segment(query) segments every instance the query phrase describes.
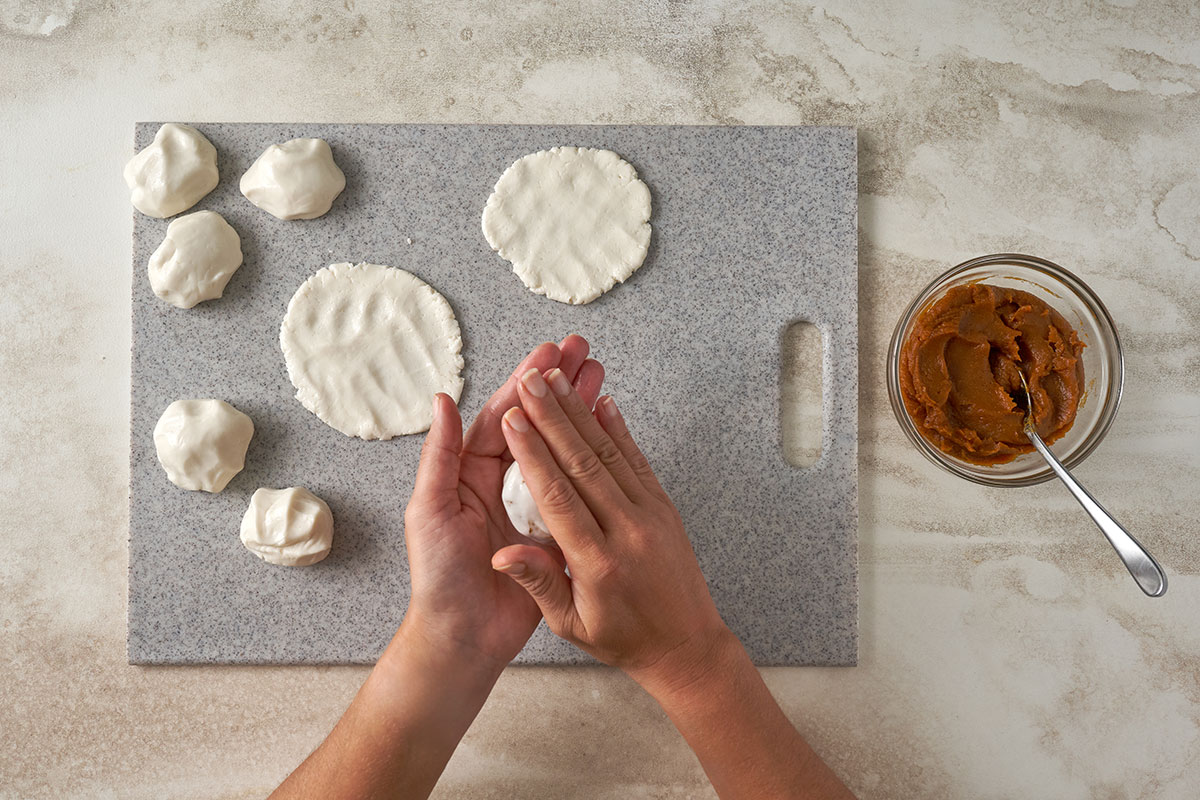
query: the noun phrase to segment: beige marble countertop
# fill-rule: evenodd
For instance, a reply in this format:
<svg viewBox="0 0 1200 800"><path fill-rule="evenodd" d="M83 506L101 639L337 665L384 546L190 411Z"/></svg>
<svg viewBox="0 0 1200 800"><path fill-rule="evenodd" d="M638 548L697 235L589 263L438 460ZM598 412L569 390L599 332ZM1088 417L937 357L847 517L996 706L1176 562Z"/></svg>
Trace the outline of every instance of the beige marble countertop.
<svg viewBox="0 0 1200 800"><path fill-rule="evenodd" d="M1200 18L1193 2L834 2L822 9L773 0L736 7L668 0L510 5L448 0L424 8L351 0L334 4L265 2L113 3L69 0L0 0L0 444L0 653L0 798L237 798L262 796L324 736L366 674L362 668L133 668L124 663L131 215L121 177L136 120L855 124L861 139L861 666L851 669L770 669L765 677L791 718L861 797L1194 798L1200 790L1200 528L1195 489L1200 478ZM891 415L882 379L886 340L903 306L937 272L974 254L1029 251L1079 271L1109 304L1126 346L1126 400L1104 444L1077 472L1160 558L1172 580L1164 600L1145 599L1061 486L992 491L938 473L905 440ZM509 669L448 767L437 797L673 798L713 796L696 762L657 707L622 676L605 669Z"/></svg>

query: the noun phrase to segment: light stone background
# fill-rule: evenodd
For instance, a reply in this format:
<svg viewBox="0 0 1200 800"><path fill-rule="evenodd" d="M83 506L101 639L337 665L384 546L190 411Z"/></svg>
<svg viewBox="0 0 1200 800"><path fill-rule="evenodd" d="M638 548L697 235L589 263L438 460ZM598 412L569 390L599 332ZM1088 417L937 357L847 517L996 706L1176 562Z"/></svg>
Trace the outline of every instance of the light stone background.
<svg viewBox="0 0 1200 800"><path fill-rule="evenodd" d="M1196 486L1200 481L1200 16L1193 2L846 2L819 9L775 0L736 8L707 3L607 2L510 5L449 1L424 9L378 3L109 3L0 0L0 513L0 653L0 798L245 798L262 796L323 737L365 676L364 668L130 668L124 658L128 424L130 213L120 176L136 120L856 124L861 136L861 667L765 671L772 691L816 748L862 797L1194 798L1200 790L1200 631ZM1127 392L1116 426L1079 474L1161 559L1172 579L1166 599L1146 600L1060 486L991 491L940 474L904 440L888 408L882 373L886 340L903 306L937 272L972 255L1011 250L1032 252L1078 270L1110 305L1126 345ZM510 669L448 767L438 797L664 798L713 796L696 762L656 706L620 675L601 669Z"/></svg>

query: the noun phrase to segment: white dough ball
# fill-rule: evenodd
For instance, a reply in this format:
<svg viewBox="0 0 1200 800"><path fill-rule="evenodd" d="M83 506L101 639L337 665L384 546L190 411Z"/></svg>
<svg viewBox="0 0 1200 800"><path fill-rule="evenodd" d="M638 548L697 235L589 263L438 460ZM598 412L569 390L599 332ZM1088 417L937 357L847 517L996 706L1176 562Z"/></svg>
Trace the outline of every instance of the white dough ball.
<svg viewBox="0 0 1200 800"><path fill-rule="evenodd" d="M630 276L641 266L647 254L651 233L651 194L645 183L638 178L635 168L612 151L574 147L559 147L523 156L500 176L482 214L482 230L489 244L503 258L511 262L515 273L532 292L566 304L587 304Z"/></svg>
<svg viewBox="0 0 1200 800"><path fill-rule="evenodd" d="M550 543L554 541L517 464L514 460L504 476L502 491L502 500L510 521L515 529L521 534L541 543Z"/></svg>
<svg viewBox="0 0 1200 800"><path fill-rule="evenodd" d="M187 125L166 123L157 131L153 143L136 154L125 166L124 179L131 192L131 202L138 211L150 217L165 218L185 211L216 187L218 182L217 153L212 144L197 130Z"/></svg>
<svg viewBox="0 0 1200 800"><path fill-rule="evenodd" d="M222 491L233 477L244 468L245 454L255 431L250 417L223 401L216 399L186 399L172 402L163 413L154 429L154 440L158 458L170 481L181 488L216 493Z"/></svg>
<svg viewBox="0 0 1200 800"><path fill-rule="evenodd" d="M277 490L262 487L255 491L241 523L240 538L245 547L260 558L270 563L285 566L307 566L323 560L330 552L333 534L333 519L328 504L301 486Z"/></svg>
<svg viewBox="0 0 1200 800"><path fill-rule="evenodd" d="M334 161L331 149L323 139L300 138L269 146L240 179L240 190L253 204L280 219L288 220L317 218L329 211L334 200L345 188L346 182L344 174Z"/></svg>
<svg viewBox="0 0 1200 800"><path fill-rule="evenodd" d="M200 211L180 217L169 224L165 239L152 255L148 265L149 281L156 295L178 308L188 309L203 301L219 298L231 277L243 261L239 234L217 212Z"/></svg>

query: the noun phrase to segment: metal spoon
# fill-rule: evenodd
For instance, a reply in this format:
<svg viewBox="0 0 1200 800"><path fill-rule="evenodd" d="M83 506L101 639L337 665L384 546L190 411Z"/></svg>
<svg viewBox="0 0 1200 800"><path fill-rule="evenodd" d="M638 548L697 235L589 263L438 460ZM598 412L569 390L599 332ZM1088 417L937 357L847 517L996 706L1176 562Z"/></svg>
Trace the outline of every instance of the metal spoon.
<svg viewBox="0 0 1200 800"><path fill-rule="evenodd" d="M1027 437L1058 477L1067 487L1103 533L1143 592L1152 597L1161 597L1167 590L1167 577L1160 566L1144 547L1115 520L1067 470L1051 452L1034 428L1033 402L1024 374L1019 372L1027 400L1023 428Z"/></svg>

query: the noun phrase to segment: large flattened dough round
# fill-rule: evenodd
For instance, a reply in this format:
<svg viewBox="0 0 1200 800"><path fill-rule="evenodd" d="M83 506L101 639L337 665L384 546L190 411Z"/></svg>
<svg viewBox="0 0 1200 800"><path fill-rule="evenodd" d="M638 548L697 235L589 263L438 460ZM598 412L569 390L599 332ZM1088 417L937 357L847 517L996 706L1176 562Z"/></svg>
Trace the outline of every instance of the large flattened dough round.
<svg viewBox="0 0 1200 800"><path fill-rule="evenodd" d="M503 173L487 203L482 218L483 233L493 249L513 264L514 271L531 291L562 303L587 304L634 273L643 263L650 241L651 194L632 166L611 151L576 147L558 147L521 157Z"/></svg>
<svg viewBox="0 0 1200 800"><path fill-rule="evenodd" d="M432 422L432 400L441 391L457 401L463 388L462 334L449 303L435 289L407 271L381 265L340 263L319 270L301 285L291 300L281 327L280 340L289 375L301 404L327 424L346 435L373 440L426 431Z"/></svg>

